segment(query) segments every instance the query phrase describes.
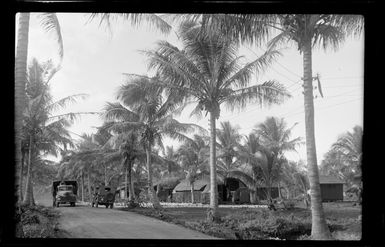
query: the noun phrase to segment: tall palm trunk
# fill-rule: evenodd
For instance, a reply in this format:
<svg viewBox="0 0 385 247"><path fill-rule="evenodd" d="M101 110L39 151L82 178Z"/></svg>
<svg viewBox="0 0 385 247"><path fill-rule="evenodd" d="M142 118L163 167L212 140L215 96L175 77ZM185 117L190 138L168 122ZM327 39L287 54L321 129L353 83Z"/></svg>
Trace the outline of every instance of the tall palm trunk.
<svg viewBox="0 0 385 247"><path fill-rule="evenodd" d="M15 152L16 172L21 166L21 144L22 116L24 108L25 94L25 89L27 70L28 44L29 23L30 17L30 13L20 13L19 19L18 36L16 51L15 64L15 143ZM21 187L20 178L17 173L15 174L16 198L18 198L17 194L22 194ZM21 202L21 198L19 198L18 202Z"/></svg>
<svg viewBox="0 0 385 247"><path fill-rule="evenodd" d="M133 178L135 174L132 169L132 166L131 169L131 183L129 184L131 187L132 195L134 200L137 200L137 197L135 193L135 189L134 182Z"/></svg>
<svg viewBox="0 0 385 247"><path fill-rule="evenodd" d="M161 209L161 206L159 201L154 190L152 180L152 174L151 155L151 145L149 144L147 144L146 153L147 162L148 178L147 185L148 183L148 192L151 199L152 204L155 209Z"/></svg>
<svg viewBox="0 0 385 247"><path fill-rule="evenodd" d="M81 171L81 182L82 190L81 199L83 203L84 201L84 174L82 169Z"/></svg>
<svg viewBox="0 0 385 247"><path fill-rule="evenodd" d="M128 160L127 169L128 169L127 173L128 179L127 184L128 182L128 186L126 183L126 187L127 185L129 190L129 199L128 197L129 202L133 202L134 200L134 191L132 185L132 161L130 160Z"/></svg>
<svg viewBox="0 0 385 247"><path fill-rule="evenodd" d="M88 187L88 195L89 193L88 197L90 202L92 201L92 196L91 187L91 183L90 179L91 180L90 172L88 169L87 173Z"/></svg>
<svg viewBox="0 0 385 247"><path fill-rule="evenodd" d="M215 220L218 216L217 210L218 208L218 194L216 176L216 145L215 147L216 139L216 123L215 116L213 112L210 112L210 207L211 211L210 214L212 215L208 215L208 220L210 221Z"/></svg>
<svg viewBox="0 0 385 247"><path fill-rule="evenodd" d="M192 182L194 181L190 182L191 196L191 203L195 203L194 192L194 182Z"/></svg>
<svg viewBox="0 0 385 247"><path fill-rule="evenodd" d="M107 172L107 166L108 165L104 164L104 185L107 186L108 185Z"/></svg>
<svg viewBox="0 0 385 247"><path fill-rule="evenodd" d="M314 240L330 239L331 235L326 223L326 221L322 205L319 180L319 175L317 161L315 140L314 113L313 95L312 74L312 62L311 39L307 39L303 46L304 88L304 98L305 118L306 140L307 163L308 167L308 174L310 186L312 222L312 228L311 235Z"/></svg>
<svg viewBox="0 0 385 247"><path fill-rule="evenodd" d="M19 173L20 182L19 185L19 201L22 202L23 200L23 178L25 158L25 151L23 150L21 154L22 154L21 159L21 161Z"/></svg>
<svg viewBox="0 0 385 247"><path fill-rule="evenodd" d="M127 199L127 194L129 193L128 188L128 169L126 165L124 166L125 168L125 188L124 199Z"/></svg>
<svg viewBox="0 0 385 247"><path fill-rule="evenodd" d="M29 153L27 171L26 188L23 203L25 205L35 205L34 199L33 197L32 178L32 167L33 151L34 153L33 146L33 137L34 136L30 135L29 146Z"/></svg>

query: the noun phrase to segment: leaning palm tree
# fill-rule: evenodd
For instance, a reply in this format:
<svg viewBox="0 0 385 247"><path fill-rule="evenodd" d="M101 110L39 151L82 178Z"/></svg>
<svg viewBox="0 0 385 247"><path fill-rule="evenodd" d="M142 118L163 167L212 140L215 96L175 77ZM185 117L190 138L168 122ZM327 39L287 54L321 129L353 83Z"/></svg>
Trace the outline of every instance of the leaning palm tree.
<svg viewBox="0 0 385 247"><path fill-rule="evenodd" d="M216 218L218 205L216 178L216 153L215 149L216 137L216 121L220 115L220 107L223 103L231 110L244 108L249 103L257 103L261 105L270 105L283 102L284 98L290 96L283 86L275 81L268 81L258 85L248 86L254 71L260 73L272 63L278 52L272 51L267 52L254 61L242 65L241 61L242 57L237 56L238 47L234 41L218 31L213 31L210 36L202 35L200 25L192 21L186 21L180 26L179 35L183 43L183 51L165 41L159 41L156 50L144 52L150 58L149 67L157 70L162 80L162 84L169 88L170 93L175 93L187 100L196 100L198 104L192 113L200 116L203 110L210 115L210 183L211 187L210 205L212 218Z"/></svg>
<svg viewBox="0 0 385 247"><path fill-rule="evenodd" d="M21 143L22 123L22 119L25 103L25 86L27 82L27 68L28 46L29 25L30 17L30 13L27 12L18 14L18 24L16 49L15 66L15 138L16 142L15 159L17 169L21 168ZM59 45L59 53L61 60L63 56L63 43L58 19L55 13L43 13L38 16L41 20L41 26L49 32L53 32ZM16 174L16 182L20 182L18 177ZM21 188L20 184L18 187Z"/></svg>
<svg viewBox="0 0 385 247"><path fill-rule="evenodd" d="M164 92L164 88L156 84L157 78L149 78L145 76L129 75L126 83L119 88L117 96L122 103L115 104L114 107L104 112L104 117L107 121L117 119L122 120L109 128L113 131L121 131L125 129L131 129L140 133L140 142L146 154L148 192L154 208L161 208L159 201L154 191L153 185L152 156L152 148L156 145L164 150L163 143L163 137L166 136L182 141L190 139L182 133L190 132L196 130L203 130L200 126L191 124L185 124L179 122L173 118L173 113L178 107L178 101L176 97L169 96L165 97ZM123 110L126 113L124 118L122 114Z"/></svg>

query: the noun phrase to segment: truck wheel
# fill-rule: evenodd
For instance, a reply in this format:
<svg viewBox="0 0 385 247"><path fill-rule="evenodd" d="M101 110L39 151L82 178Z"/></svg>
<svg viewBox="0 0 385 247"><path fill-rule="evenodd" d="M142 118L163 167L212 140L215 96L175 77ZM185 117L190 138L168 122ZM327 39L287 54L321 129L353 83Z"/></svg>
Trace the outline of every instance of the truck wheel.
<svg viewBox="0 0 385 247"><path fill-rule="evenodd" d="M70 203L71 207L75 207L75 202L72 202Z"/></svg>
<svg viewBox="0 0 385 247"><path fill-rule="evenodd" d="M109 204L104 205L106 206L107 209L109 206Z"/></svg>
<svg viewBox="0 0 385 247"><path fill-rule="evenodd" d="M56 207L59 207L59 202L56 202Z"/></svg>
<svg viewBox="0 0 385 247"><path fill-rule="evenodd" d="M91 205L91 207L94 207L94 202L92 202Z"/></svg>
<svg viewBox="0 0 385 247"><path fill-rule="evenodd" d="M111 203L110 206L111 210L113 207L113 203Z"/></svg>
<svg viewBox="0 0 385 247"><path fill-rule="evenodd" d="M98 207L98 203L97 201L95 206L96 206L97 209Z"/></svg>

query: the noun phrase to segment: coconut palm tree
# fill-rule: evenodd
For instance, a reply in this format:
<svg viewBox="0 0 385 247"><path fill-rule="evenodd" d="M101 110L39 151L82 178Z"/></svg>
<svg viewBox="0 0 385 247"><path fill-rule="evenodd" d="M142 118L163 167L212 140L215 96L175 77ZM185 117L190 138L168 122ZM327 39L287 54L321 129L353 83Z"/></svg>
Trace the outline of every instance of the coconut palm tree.
<svg viewBox="0 0 385 247"><path fill-rule="evenodd" d="M330 47L336 49L344 42L346 37L353 35L359 35L363 29L363 18L360 16L344 15L328 15L320 14L316 15L280 15L279 20L283 31L269 42L272 48L282 42L293 41L297 44L299 52L303 54L303 75L305 118L306 140L307 154L308 174L310 183L312 216L312 239L326 239L331 238L330 232L327 227L325 217L323 212L321 199L318 170L315 142L314 125L313 81L312 66L312 51L315 46L321 46L325 49Z"/></svg>
<svg viewBox="0 0 385 247"><path fill-rule="evenodd" d="M274 165L280 170L281 165L286 162L284 155L285 152L290 151L295 151L297 146L303 143L300 137L290 140L292 130L296 125L295 123L291 128L287 128L287 124L283 118L268 117L264 122L257 124L254 131L260 138L262 145L272 151L272 157ZM281 196L280 191L280 182L278 178L278 186L279 196ZM278 177L280 172L277 173Z"/></svg>
<svg viewBox="0 0 385 247"><path fill-rule="evenodd" d="M332 149L336 152L340 154L342 159L350 164L354 168L355 172L359 174L361 170L362 148L362 142L363 130L361 126L355 126L352 132L348 132L338 138L337 142L332 145Z"/></svg>
<svg viewBox="0 0 385 247"><path fill-rule="evenodd" d="M32 193L32 162L37 155L44 155L48 154L57 155L60 151L67 149L67 146L73 146L72 141L67 129L71 123L78 115L77 113L69 113L58 115L53 115L54 111L63 108L69 103L75 102L79 98L84 98L86 95L75 95L66 97L56 101L53 100L49 90L49 82L57 71L50 62L43 64L39 64L36 60L32 60L28 75L28 83L26 87L26 96L27 102L24 114L24 127L26 135L25 137L28 142L28 162L26 188L25 195L23 199L23 204L34 204Z"/></svg>
<svg viewBox="0 0 385 247"><path fill-rule="evenodd" d="M179 148L177 152L177 160L186 174L186 179L189 181L191 190L191 203L195 203L194 194L194 182L208 172L208 146L204 136L194 135L193 142L189 141L182 144Z"/></svg>
<svg viewBox="0 0 385 247"><path fill-rule="evenodd" d="M25 98L25 86L27 82L27 68L28 46L29 25L30 17L30 12L18 13L18 20L17 41L16 45L15 68L15 138L16 142L15 159L17 169L21 168L21 138L23 113L26 99ZM63 56L63 43L58 19L55 13L43 13L37 16L40 18L42 27L47 31L55 34L55 37L59 45L59 53L61 60ZM19 191L22 186L19 183L17 191ZM20 182L17 174L16 175L16 182Z"/></svg>
<svg viewBox="0 0 385 247"><path fill-rule="evenodd" d="M176 162L176 158L177 154L173 147L174 146L166 146L164 155L165 163L167 167L166 172L167 170L167 175L168 177L172 177L174 172L175 173L178 172L180 167L178 165Z"/></svg>
<svg viewBox="0 0 385 247"><path fill-rule="evenodd" d="M110 127L110 131L121 131L125 129L131 129L140 133L140 142L146 154L148 192L154 208L161 208L159 201L154 191L152 183L153 172L152 169L152 148L156 145L162 149L164 149L162 141L164 136L167 136L182 141L189 139L184 133L196 130L203 130L200 126L181 123L174 119L172 115L177 108L177 98L173 96L164 97L164 88L156 84L157 78L149 78L145 76L129 75L127 79L126 83L119 88L117 97L122 103L116 104L116 107L109 110L104 113L104 117L107 121L117 119L122 120Z"/></svg>
<svg viewBox="0 0 385 247"><path fill-rule="evenodd" d="M181 24L179 32L183 45L183 51L165 41L159 41L155 50L143 52L150 58L149 67L155 69L159 74L164 85L168 87L171 92L185 97L186 100L196 100L198 104L192 113L199 116L203 111L210 114L210 179L211 189L210 204L211 210L210 214L216 218L218 204L216 178L216 153L215 149L216 137L216 121L220 115L220 107L223 103L231 110L244 108L249 103L257 103L263 105L269 105L282 102L284 98L289 95L282 85L273 80L247 87L254 71L261 72L271 64L279 52L273 51L267 52L254 61L242 65L241 61L242 57L237 56L237 46L234 40L214 30L210 36L202 35L200 25L192 21L186 21Z"/></svg>
<svg viewBox="0 0 385 247"><path fill-rule="evenodd" d="M327 227L321 201L317 161L315 144L314 125L313 82L314 78L312 74L312 49L319 46L325 49L332 48L336 50L344 42L347 37L358 36L363 32L364 20L362 16L354 15L312 14L257 15L204 15L204 19L198 15L192 15L188 18L202 18L208 33L219 29L241 42L245 42L251 44L259 44L271 37L272 34L278 34L268 42L270 49L282 44L292 41L297 45L298 49L303 55L303 76L306 140L308 172L311 188L312 214L312 239L329 239L331 235Z"/></svg>
<svg viewBox="0 0 385 247"><path fill-rule="evenodd" d="M240 143L242 136L238 132L239 126L232 126L230 122L226 122L221 122L221 128L217 130L217 142L218 154L217 169L218 175L222 177L225 183L225 186L227 186L227 178L229 178L231 171L236 170L239 165L239 158L238 154L237 149ZM230 191L227 191L227 199L230 195Z"/></svg>

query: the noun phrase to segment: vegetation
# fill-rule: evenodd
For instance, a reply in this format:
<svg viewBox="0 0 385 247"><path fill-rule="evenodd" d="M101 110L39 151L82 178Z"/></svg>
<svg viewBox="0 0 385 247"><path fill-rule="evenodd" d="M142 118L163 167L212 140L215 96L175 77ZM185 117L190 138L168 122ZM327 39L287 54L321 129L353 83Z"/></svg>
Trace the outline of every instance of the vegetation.
<svg viewBox="0 0 385 247"><path fill-rule="evenodd" d="M208 222L205 218L205 214L206 208L192 207L176 207L164 208L161 212L147 208L143 208L129 209L131 211L193 229L218 238L238 240L264 240L268 239L275 240L307 240L311 239L311 226L310 211L301 207L297 203L293 209L273 211L259 208L223 208L221 206L218 210L221 220L217 222ZM360 219L359 220L360 210L349 203L328 203L324 205L327 223L334 239L341 240L359 240L361 236Z"/></svg>
<svg viewBox="0 0 385 247"><path fill-rule="evenodd" d="M252 75L255 70L259 72L271 64L278 52L274 51L269 51L254 61L242 66L240 60L241 58L237 56L237 44L229 37L217 31L213 31L210 36L202 35L200 26L195 21L185 21L180 26L178 33L183 43L183 51L166 41L159 41L156 49L144 52L150 58L149 67L156 70L159 74L163 85L167 87L170 94L178 95L180 102L187 102L193 100L197 104L191 115L201 116L203 110L210 118L210 184L211 192L210 201L212 218L217 219L216 212L218 206L216 176L216 121L220 115L220 107L223 103L231 110L244 108L249 103L256 103L268 105L282 102L284 98L290 96L282 85L274 81L268 81L261 84L248 87Z"/></svg>
<svg viewBox="0 0 385 247"><path fill-rule="evenodd" d="M95 184L120 186L123 179L130 206L134 206L144 198L149 199L155 211L134 210L191 227L212 235L233 239L308 239L311 232L311 239L330 239L343 224L337 219L326 216L322 205L315 145L313 93L312 50L318 46L337 49L347 37L361 35L364 20L359 16L338 15L173 15L178 22L177 36L183 44L181 49L166 41L158 41L154 49L141 52L148 58L148 68L156 73L152 76L129 74L117 93L117 102L107 102L102 114L104 122L95 134L82 134L80 140L75 145L67 129L80 113L70 113L55 115L56 111L86 96L81 94L71 96L55 101L50 93L49 82L59 69L50 62L40 63L34 59L27 70L29 13L20 13L19 19L18 41L16 48L15 79L15 95L16 165L18 169L18 200L24 204L18 208L23 230L20 234L28 237L37 235L28 226L41 222L51 222L49 218L56 218L50 210L34 206L33 184L47 187L52 179L80 179L81 201L90 201ZM226 122L220 122L220 129L215 128L223 106L231 111L240 110L251 104L266 106L283 103L290 95L284 86L273 79L259 84L250 82L255 78L259 80L260 75L281 55L275 48L287 41L294 41L303 57L303 70L307 160L307 173L303 168L305 162L291 162L285 156L286 152L295 151L303 142L302 138L291 138L291 132L295 125L288 127L284 119L269 116L264 122L256 123L254 130L244 136L239 134L238 127ZM205 174L210 174L210 208L207 212L207 220L178 221L178 216L162 208L154 188L154 181L158 180L158 193L163 185L176 183L186 178L191 188L191 200L194 204L194 183ZM363 127L355 126L352 131L341 135L328 152L321 164L321 174L339 176L351 187L356 186L362 192L362 184L358 184L355 178L361 175L362 143ZM217 176L223 179L234 178L243 182L250 191L251 203L262 204L257 195L258 188L266 187L267 200L271 208L275 208L271 193L272 186L278 185L279 199L284 201L284 211L253 210L225 213L218 208ZM144 21L150 23L163 33L169 33L172 27L158 15L144 14L91 14L90 20L98 19L110 28L112 19L122 18L137 26ZM190 116L202 117L204 113L209 115L209 137L204 128L194 124L180 123L175 117L183 111L188 104L196 104ZM238 55L238 48L245 43L261 45L267 40L268 50L255 60L248 62ZM63 58L63 44L58 20L55 14L42 14L42 25L49 31L54 31L59 45L59 56ZM308 210L299 210L295 203L303 199L308 206L306 192L311 189L311 222ZM164 147L165 136L181 142L180 148ZM57 165L45 159L47 154L63 156ZM142 189L141 197L137 198L135 192ZM53 236L51 228L44 236ZM275 31L276 36L270 39ZM145 180L146 186L140 183Z"/></svg>

